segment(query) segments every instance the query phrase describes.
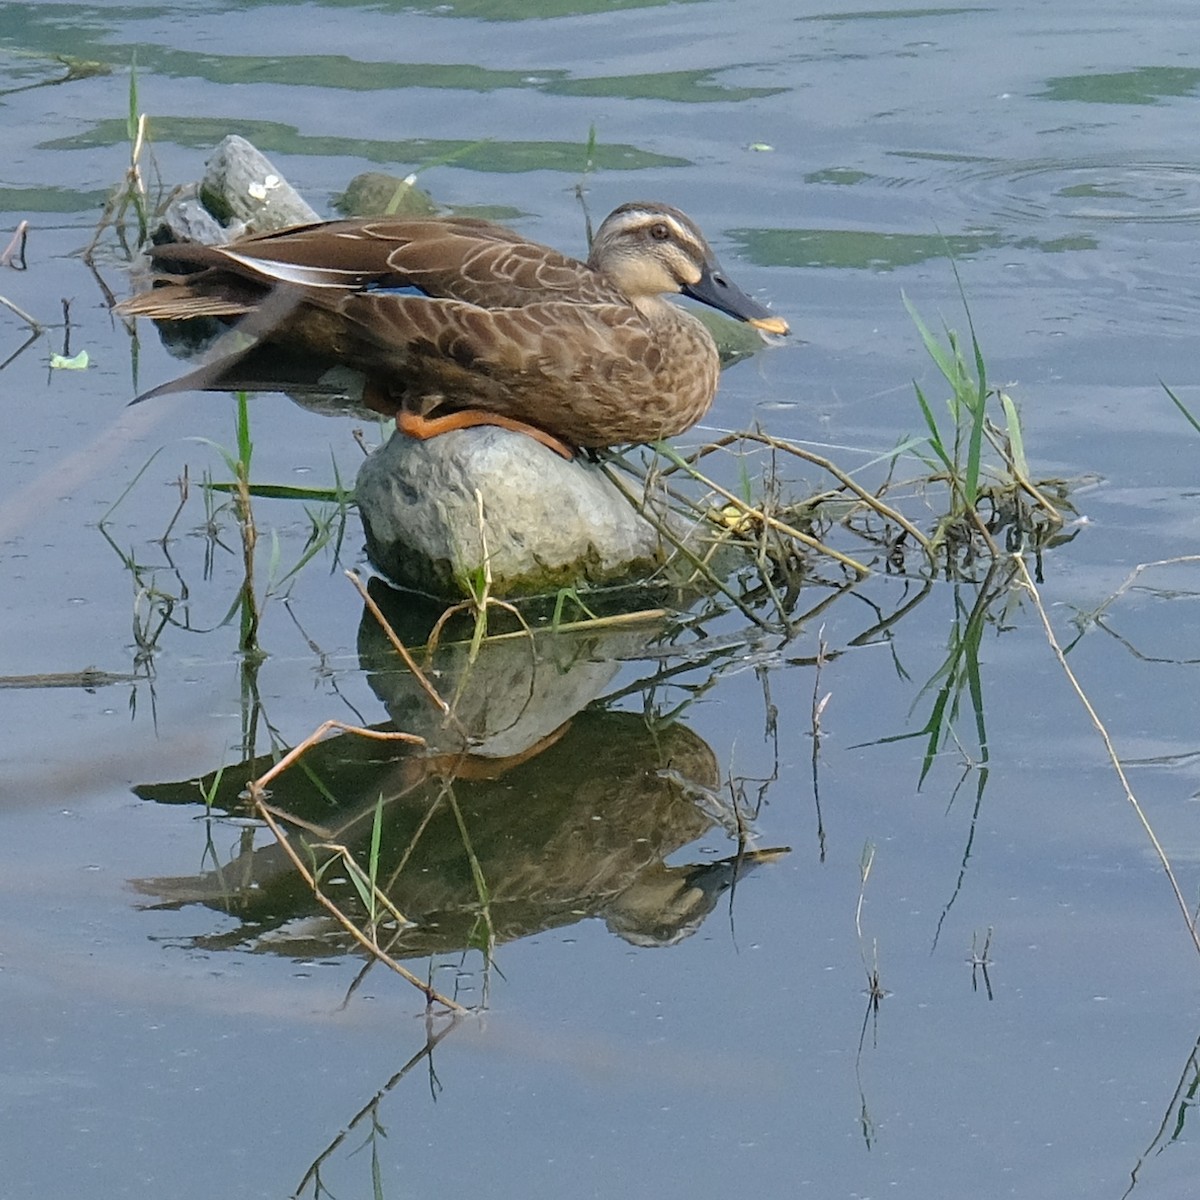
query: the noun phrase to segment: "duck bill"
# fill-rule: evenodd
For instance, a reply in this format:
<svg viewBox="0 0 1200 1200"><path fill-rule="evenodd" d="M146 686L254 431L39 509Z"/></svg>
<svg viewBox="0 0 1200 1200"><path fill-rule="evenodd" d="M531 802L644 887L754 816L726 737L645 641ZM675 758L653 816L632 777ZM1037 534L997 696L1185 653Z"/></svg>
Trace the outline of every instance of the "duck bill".
<svg viewBox="0 0 1200 1200"><path fill-rule="evenodd" d="M768 333L784 335L790 331L786 321L750 297L728 279L718 264L705 264L698 282L682 287L683 294Z"/></svg>

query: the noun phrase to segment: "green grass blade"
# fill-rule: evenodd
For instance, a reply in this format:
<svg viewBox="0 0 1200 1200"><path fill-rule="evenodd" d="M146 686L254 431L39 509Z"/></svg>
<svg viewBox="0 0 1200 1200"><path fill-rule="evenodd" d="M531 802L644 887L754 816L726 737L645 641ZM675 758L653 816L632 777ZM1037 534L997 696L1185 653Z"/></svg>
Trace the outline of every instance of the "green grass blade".
<svg viewBox="0 0 1200 1200"><path fill-rule="evenodd" d="M1167 385L1160 380L1160 384L1166 392L1168 396L1183 416L1196 432L1200 433L1200 423L1197 419L1184 404Z"/></svg>
<svg viewBox="0 0 1200 1200"><path fill-rule="evenodd" d="M238 473L238 477L248 481L253 450L253 443L251 439L249 416L249 401L248 394L244 391L239 391L237 395L237 439L238 457L242 470Z"/></svg>
<svg viewBox="0 0 1200 1200"><path fill-rule="evenodd" d="M946 380L953 385L958 373L952 359L929 329L905 293L902 292L902 300L921 337L927 352Z"/></svg>
<svg viewBox="0 0 1200 1200"><path fill-rule="evenodd" d="M381 791L378 797L373 820L370 850L368 865L369 869L369 882L373 896L377 889L378 871L383 824L384 802L384 797Z"/></svg>
<svg viewBox="0 0 1200 1200"><path fill-rule="evenodd" d="M1007 433L1013 465L1019 477L1024 480L1029 480L1029 470L1024 448L1020 418L1014 402L1006 393L1001 392L999 397L1002 409L1005 415ZM1195 427L1200 431L1200 426Z"/></svg>
<svg viewBox="0 0 1200 1200"><path fill-rule="evenodd" d="M238 472L238 461L230 451L219 443L211 439L203 437L197 437L191 440L208 446L220 454L232 475L237 476ZM205 481L203 487L215 490L237 490L230 484L226 489L210 481Z"/></svg>
<svg viewBox="0 0 1200 1200"><path fill-rule="evenodd" d="M209 482L206 486L214 491L226 494L240 494L244 490L251 496L256 498L297 501L312 503L353 504L353 499L337 481L333 487L269 484L249 484L244 488L238 484L227 482ZM225 460L231 464L236 462L230 455Z"/></svg>
<svg viewBox="0 0 1200 1200"><path fill-rule="evenodd" d="M920 409L930 432L928 441L941 463L949 473L953 474L953 463L943 444L939 428L930 406L919 384L913 383Z"/></svg>
<svg viewBox="0 0 1200 1200"><path fill-rule="evenodd" d="M132 146L136 139L139 113L136 53L136 47L131 56L130 79L128 93L129 104L127 118L127 134L128 140Z"/></svg>

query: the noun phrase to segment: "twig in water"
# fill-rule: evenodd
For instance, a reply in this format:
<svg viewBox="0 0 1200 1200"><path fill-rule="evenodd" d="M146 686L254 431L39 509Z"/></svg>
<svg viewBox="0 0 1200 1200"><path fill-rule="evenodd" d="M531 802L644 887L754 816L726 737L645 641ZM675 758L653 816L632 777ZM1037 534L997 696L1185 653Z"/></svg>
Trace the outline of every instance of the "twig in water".
<svg viewBox="0 0 1200 1200"><path fill-rule="evenodd" d="M430 1003L438 1003L455 1012L465 1011L459 1004L443 996L388 955L375 940L363 933L321 890L316 879L297 853L286 833L276 819L276 815L285 816L266 802L266 790L269 784L332 730L381 741L400 741L412 745L425 746L424 738L401 731L383 731L350 725L333 719L325 722L262 775L248 784L248 792L255 811L268 826L281 848L312 891L315 898L354 939L375 958L422 991Z"/></svg>
<svg viewBox="0 0 1200 1200"><path fill-rule="evenodd" d="M615 473L610 462L601 464L601 470L620 491L630 505L654 527L656 532L676 550L682 557L714 587L733 603L745 617L766 632L772 632L770 624L750 607L704 562L678 537L665 520L659 520L639 502L638 498Z"/></svg>
<svg viewBox="0 0 1200 1200"><path fill-rule="evenodd" d="M67 358L71 358L71 351L70 347L72 327L71 323L70 310L71 303L70 299L63 297L61 300L61 304L63 316L63 344L62 357Z"/></svg>
<svg viewBox="0 0 1200 1200"><path fill-rule="evenodd" d="M0 305L7 308L23 321L34 331L35 335L39 335L44 332L47 327L38 321L4 296L0 295Z"/></svg>
<svg viewBox="0 0 1200 1200"><path fill-rule="evenodd" d="M25 255L29 224L28 220L21 220L18 225L8 245L0 254L0 266L8 266L18 270L27 270Z"/></svg>
<svg viewBox="0 0 1200 1200"><path fill-rule="evenodd" d="M311 873L299 857L286 834L276 821L268 805L256 798L255 810L271 830L281 848L311 889L315 898L354 939L375 958L424 993L429 1003L439 1003L451 1011L461 1013L466 1011L462 1006L442 995L387 954L376 942L369 938L330 900L323 894ZM252 794L258 784L251 783ZM353 732L364 733L359 728Z"/></svg>
<svg viewBox="0 0 1200 1200"><path fill-rule="evenodd" d="M994 1000L988 969L992 962L989 955L993 930L990 925L987 930L982 949L977 948L977 933L973 933L971 953L969 959L972 966L972 991L978 991L977 977L981 973L989 1001Z"/></svg>
<svg viewBox="0 0 1200 1200"><path fill-rule="evenodd" d="M667 447L660 444L660 452L698 481L715 492L735 507L746 517L766 525L803 546L828 556L863 578L871 573L869 568L808 534L750 504L700 472L683 458Z"/></svg>
<svg viewBox="0 0 1200 1200"><path fill-rule="evenodd" d="M451 716L450 706L443 700L397 635L368 591L360 576L348 569L345 574L355 587L369 610L396 651L404 662L434 706L444 716Z"/></svg>
<svg viewBox="0 0 1200 1200"><path fill-rule="evenodd" d="M822 735L821 719L832 693L820 694L822 668L827 660L828 646L823 637L824 625L818 630L811 712L811 726L812 746L811 761L813 792L817 821L817 830L819 850L819 861L824 862L826 853L825 838L819 791L819 772L820 746Z"/></svg>
<svg viewBox="0 0 1200 1200"><path fill-rule="evenodd" d="M249 785L251 797L256 800L260 799L267 786L328 733L334 730L344 733L349 733L369 739L384 741L399 741L422 747L426 745L425 738L402 731L385 731L356 726L332 719L326 721L293 748L261 776Z"/></svg>
<svg viewBox="0 0 1200 1200"><path fill-rule="evenodd" d="M856 907L855 918L856 930L860 945L860 952L867 975L868 983L869 1010L877 1011L881 1001L887 994L881 985L876 941L872 939L872 963L868 966L861 924L862 911L865 901L865 890L874 861L875 849L873 845L866 843L860 863L860 890Z"/></svg>
<svg viewBox="0 0 1200 1200"><path fill-rule="evenodd" d="M1167 856L1132 789L1108 732L1067 661L1064 653L1056 638L1039 593L1021 555L1013 555L1019 581L1029 594L1041 621L1052 652L1102 740L1108 757L1129 803L1133 809L1146 834L1165 873L1195 948L1200 954L1200 934Z"/></svg>

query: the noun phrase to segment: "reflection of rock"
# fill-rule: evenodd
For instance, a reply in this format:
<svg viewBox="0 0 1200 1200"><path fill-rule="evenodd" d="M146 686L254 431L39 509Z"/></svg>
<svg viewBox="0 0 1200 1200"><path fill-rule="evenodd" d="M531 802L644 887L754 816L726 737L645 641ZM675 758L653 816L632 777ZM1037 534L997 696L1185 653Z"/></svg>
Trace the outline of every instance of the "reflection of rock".
<svg viewBox="0 0 1200 1200"><path fill-rule="evenodd" d="M714 817L693 802L683 781L713 792L719 785L719 768L708 745L679 723L653 729L640 714L591 710L576 716L559 740L538 756L506 769L504 763L407 755L383 762L380 747L345 734L315 747L305 759L306 771L294 769L276 781L272 804L328 830L329 838L365 855L379 796L385 802L378 877L392 902L414 923L390 942L390 953L421 956L514 939L590 917L603 918L618 935L637 944L667 944L694 931L734 876L729 862L667 868L665 859L712 828ZM253 946L291 954L324 954L353 948L347 936L327 918L275 844L249 846L220 870L198 876L136 881L134 887L169 907L199 902L242 919L243 926L234 932L196 939L208 948ZM268 765L262 761L225 772L216 802L236 808L242 779ZM162 801L195 800L195 784L140 786L138 795ZM353 887L329 881L328 894L360 920L363 908ZM345 801L331 813L329 796Z"/></svg>
<svg viewBox="0 0 1200 1200"><path fill-rule="evenodd" d="M396 728L422 735L435 751L451 753L469 749L473 755L502 758L523 754L605 691L620 668L621 660L635 656L660 630L657 622L627 627L520 636L490 641L473 664L470 660L470 642L446 642L437 650L429 674L440 695L453 706L453 720L444 719L434 708L412 674L404 667L373 616L364 610L358 638L359 658L373 690L384 704ZM375 585L371 593L377 597L383 589Z"/></svg>

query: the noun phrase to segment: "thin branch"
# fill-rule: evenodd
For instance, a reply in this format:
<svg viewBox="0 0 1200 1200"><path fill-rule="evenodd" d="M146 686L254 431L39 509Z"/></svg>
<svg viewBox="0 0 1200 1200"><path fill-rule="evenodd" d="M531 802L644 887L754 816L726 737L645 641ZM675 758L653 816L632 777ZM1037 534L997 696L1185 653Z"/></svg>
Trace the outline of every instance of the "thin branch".
<svg viewBox="0 0 1200 1200"><path fill-rule="evenodd" d="M1021 555L1013 555L1020 581L1030 596L1041 620L1046 637L1059 664L1101 738L1110 761L1124 791L1127 802L1131 805L1149 840L1166 875L1196 950L1200 954L1200 935L1167 856L1132 789L1108 732L1072 670L1055 635L1038 591Z"/></svg>
<svg viewBox="0 0 1200 1200"><path fill-rule="evenodd" d="M0 266L8 266L18 270L27 270L25 254L29 224L28 220L23 219L19 223L8 245L0 255Z"/></svg>
<svg viewBox="0 0 1200 1200"><path fill-rule="evenodd" d="M292 846L286 833L277 823L267 807L256 798L255 805L256 810L271 830L280 846L309 886L317 900L354 939L377 960L381 962L425 994L428 1002L441 1004L454 1013L466 1013L466 1008L441 994L387 954L376 942L369 938L330 900L322 893L316 881ZM257 781L250 786L253 795L258 785Z"/></svg>
<svg viewBox="0 0 1200 1200"><path fill-rule="evenodd" d="M400 731L383 731L352 725L335 720L327 720L302 741L295 746L266 772L249 785L252 797L257 801L265 788L330 731L336 730L370 739L385 741L399 741L423 747L427 744L420 736Z"/></svg>
<svg viewBox="0 0 1200 1200"><path fill-rule="evenodd" d="M355 587L369 610L378 623L391 644L410 670L436 709L444 716L452 716L450 706L443 700L397 635L368 591L360 576L353 571L347 570L345 574Z"/></svg>
<svg viewBox="0 0 1200 1200"><path fill-rule="evenodd" d="M0 305L7 308L30 327L35 333L40 335L48 328L4 296L0 295Z"/></svg>

